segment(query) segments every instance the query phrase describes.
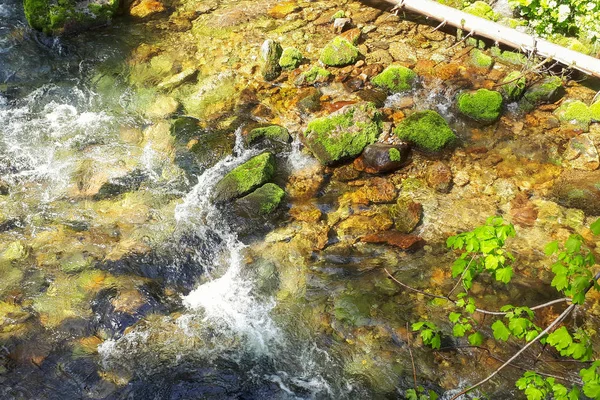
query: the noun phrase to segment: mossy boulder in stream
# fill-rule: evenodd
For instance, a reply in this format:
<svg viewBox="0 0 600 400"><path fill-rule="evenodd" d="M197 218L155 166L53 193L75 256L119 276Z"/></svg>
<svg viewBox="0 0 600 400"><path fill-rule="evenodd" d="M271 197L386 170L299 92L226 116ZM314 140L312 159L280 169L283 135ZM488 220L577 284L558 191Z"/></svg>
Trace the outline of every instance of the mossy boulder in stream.
<svg viewBox="0 0 600 400"><path fill-rule="evenodd" d="M239 199L235 202L238 214L249 217L256 217L270 214L277 208L285 194L284 190L277 185L272 183L266 183L251 193Z"/></svg>
<svg viewBox="0 0 600 400"><path fill-rule="evenodd" d="M270 126L262 127L253 129L249 132L246 138L247 143L251 144L258 141L263 139L272 140L284 143L289 143L292 139L290 135L288 130L284 127L277 125L272 125Z"/></svg>
<svg viewBox="0 0 600 400"><path fill-rule="evenodd" d="M309 123L304 134L305 144L321 163L327 165L344 159L358 156L366 146L375 142L379 136L382 130L381 114L372 103L359 103L352 105L346 106L326 117L316 119Z"/></svg>
<svg viewBox="0 0 600 400"><path fill-rule="evenodd" d="M442 149L456 140L456 136L443 117L436 112L431 110L427 110L414 113L402 121L394 131L399 138L409 142L416 146L420 150L433 153L441 151Z"/></svg>
<svg viewBox="0 0 600 400"><path fill-rule="evenodd" d="M27 20L31 27L35 29L51 35L55 35L77 31L105 24L110 21L118 9L119 5L119 0L93 0L87 1L65 0L24 0L24 10Z"/></svg>
<svg viewBox="0 0 600 400"><path fill-rule="evenodd" d="M581 101L577 100L566 100L559 108L555 110L554 114L558 117L561 122L567 123L580 130L587 131L593 118L593 114L591 108Z"/></svg>
<svg viewBox="0 0 600 400"><path fill-rule="evenodd" d="M590 215L600 215L600 170L592 171L586 171L566 170L561 175L552 188L552 196L557 203L565 207L580 209Z"/></svg>
<svg viewBox="0 0 600 400"><path fill-rule="evenodd" d="M413 86L417 79L417 74L410 69L403 66L392 65L388 67L383 71L372 79L373 84L392 93L397 93L410 90Z"/></svg>
<svg viewBox="0 0 600 400"><path fill-rule="evenodd" d="M556 76L550 76L536 83L526 90L519 104L520 109L527 112L532 110L537 106L542 104L555 102L563 96L565 92L561 78Z"/></svg>
<svg viewBox="0 0 600 400"><path fill-rule="evenodd" d="M525 90L526 86L526 78L521 72L517 71L511 71L502 81L503 85L501 87L506 99L509 101L514 101L519 99L523 94Z"/></svg>
<svg viewBox="0 0 600 400"><path fill-rule="evenodd" d="M480 89L476 91L463 92L458 96L457 101L458 110L467 117L475 121L485 124L493 123L500 117L502 109L503 101L501 94L498 92L485 89Z"/></svg>
<svg viewBox="0 0 600 400"><path fill-rule="evenodd" d="M358 59L360 54L358 48L346 39L338 36L326 45L321 54L320 59L325 65L339 67L343 67L355 63Z"/></svg>
<svg viewBox="0 0 600 400"><path fill-rule="evenodd" d="M482 68L490 68L493 66L494 62L493 58L489 56L482 51L478 49L473 49L471 52L471 64L477 67Z"/></svg>
<svg viewBox="0 0 600 400"><path fill-rule="evenodd" d="M292 70L296 68L301 64L303 57L302 53L297 49L293 47L289 47L284 49L281 56L279 60L279 64L282 69L287 70Z"/></svg>
<svg viewBox="0 0 600 400"><path fill-rule="evenodd" d="M252 158L234 169L223 177L217 184L214 189L215 194L214 199L219 202L231 200L243 196L251 191L267 182L272 178L275 168L275 157L270 152L266 152Z"/></svg>
<svg viewBox="0 0 600 400"><path fill-rule="evenodd" d="M263 63L262 69L262 73L264 80L271 81L277 78L281 74L282 68L279 63L283 50L279 43L271 39L267 39L263 44L261 48L261 55Z"/></svg>

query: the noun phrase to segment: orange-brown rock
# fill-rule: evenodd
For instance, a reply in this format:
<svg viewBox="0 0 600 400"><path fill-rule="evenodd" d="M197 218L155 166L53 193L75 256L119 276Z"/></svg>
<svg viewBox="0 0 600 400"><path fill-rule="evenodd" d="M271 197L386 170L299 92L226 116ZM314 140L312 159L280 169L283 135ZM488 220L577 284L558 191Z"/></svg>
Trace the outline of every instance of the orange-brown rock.
<svg viewBox="0 0 600 400"><path fill-rule="evenodd" d="M166 9L164 5L160 1L154 0L141 0L133 3L132 7L129 10L129 14L133 17L139 18L143 19L158 13L164 12Z"/></svg>
<svg viewBox="0 0 600 400"><path fill-rule="evenodd" d="M365 236L361 238L361 242L372 243L383 243L391 245L407 251L412 251L417 250L423 246L426 242L420 237L415 235L405 234L394 231L387 231L385 232L381 232Z"/></svg>
<svg viewBox="0 0 600 400"><path fill-rule="evenodd" d="M300 10L300 8L295 1L286 1L284 2L280 2L268 10L267 14L271 17L277 19L282 19L292 13Z"/></svg>
<svg viewBox="0 0 600 400"><path fill-rule="evenodd" d="M517 225L524 227L533 226L536 220L538 215L538 211L536 206L530 202L526 194L521 192L512 200L511 205L511 209L510 213L512 217L512 222Z"/></svg>

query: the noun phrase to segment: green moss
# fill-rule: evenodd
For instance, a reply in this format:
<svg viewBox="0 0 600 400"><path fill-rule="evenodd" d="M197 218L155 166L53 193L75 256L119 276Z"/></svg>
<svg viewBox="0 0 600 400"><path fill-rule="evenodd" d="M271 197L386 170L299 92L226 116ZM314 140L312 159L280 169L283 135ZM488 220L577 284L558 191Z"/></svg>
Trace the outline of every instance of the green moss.
<svg viewBox="0 0 600 400"><path fill-rule="evenodd" d="M276 79L280 75L281 71L281 66L279 65L279 61L282 56L283 50L280 44L277 42L269 39L265 41L261 49L262 56L263 60L263 68L262 73L265 80L270 81Z"/></svg>
<svg viewBox="0 0 600 400"><path fill-rule="evenodd" d="M471 52L471 63L476 66L482 68L490 68L492 67L494 62L493 58L489 56L480 50L478 49L473 49Z"/></svg>
<svg viewBox="0 0 600 400"><path fill-rule="evenodd" d="M240 165L224 176L222 180L218 182L215 188L215 201L224 201L243 196L271 179L274 173L275 167L275 158L271 153L265 152Z"/></svg>
<svg viewBox="0 0 600 400"><path fill-rule="evenodd" d="M504 78L502 82L504 83L501 88L507 99L510 101L518 100L523 94L525 90L526 86L526 79L521 72L517 71L513 71Z"/></svg>
<svg viewBox="0 0 600 400"><path fill-rule="evenodd" d="M516 65L524 65L527 61L527 57L523 54L518 52L508 51L503 51L498 47L493 47L490 49L490 53L501 61L505 63Z"/></svg>
<svg viewBox="0 0 600 400"><path fill-rule="evenodd" d="M567 100L554 112L560 121L570 123L570 124L579 126L582 130L587 130L593 118L592 110L586 104L578 100Z"/></svg>
<svg viewBox="0 0 600 400"><path fill-rule="evenodd" d="M319 82L324 82L328 80L331 75L329 71L316 65L309 70L301 74L297 79L296 84L311 84Z"/></svg>
<svg viewBox="0 0 600 400"><path fill-rule="evenodd" d="M497 21L500 16L498 13L494 12L491 6L483 1L477 1L463 9L463 11L476 16L493 21Z"/></svg>
<svg viewBox="0 0 600 400"><path fill-rule="evenodd" d="M497 120L501 115L503 100L501 94L495 91L491 91L486 89L480 89L474 92L464 92L459 95L457 101L458 108L461 113L469 118L482 123L491 123Z"/></svg>
<svg viewBox="0 0 600 400"><path fill-rule="evenodd" d="M401 155L399 150L395 148L390 148L392 149L389 149L388 153L390 161L397 162L401 161Z"/></svg>
<svg viewBox="0 0 600 400"><path fill-rule="evenodd" d="M267 183L246 196L240 199L236 202L249 216L262 215L267 215L273 212L279 205L285 194L284 190L277 185L272 183Z"/></svg>
<svg viewBox="0 0 600 400"><path fill-rule="evenodd" d="M371 317L370 313L372 301L373 299L363 293L346 291L334 300L334 315L337 320L343 322L357 326L367 325Z"/></svg>
<svg viewBox="0 0 600 400"><path fill-rule="evenodd" d="M49 25L49 6L47 0L24 0L24 12L27 20L30 26L35 29L42 31L46 29Z"/></svg>
<svg viewBox="0 0 600 400"><path fill-rule="evenodd" d="M28 251L23 244L19 241L11 242L1 254L0 256L0 260L5 261L18 261L23 259L28 256Z"/></svg>
<svg viewBox="0 0 600 400"><path fill-rule="evenodd" d="M110 0L106 2L91 2L86 5L80 3L74 0L63 0L56 2L52 2L49 0L24 0L24 9L25 15L31 27L47 34L59 34L64 33L65 29L75 30L103 24L110 20L117 11L119 3L117 0Z"/></svg>
<svg viewBox="0 0 600 400"><path fill-rule="evenodd" d="M339 160L359 155L366 146L375 142L382 130L381 114L372 103L363 103L345 107L330 116L316 119L309 123L305 132L305 137L307 146L319 160L323 164L330 164Z"/></svg>
<svg viewBox="0 0 600 400"><path fill-rule="evenodd" d="M417 78L417 74L407 67L393 65L388 67L382 72L372 79L372 83L377 86L385 89L393 93L403 92L411 89Z"/></svg>
<svg viewBox="0 0 600 400"><path fill-rule="evenodd" d="M402 121L394 131L399 138L410 142L421 150L429 152L438 152L451 143L456 140L456 136L443 118L436 111L429 110L414 113Z"/></svg>
<svg viewBox="0 0 600 400"><path fill-rule="evenodd" d="M298 67L302 61L303 57L302 53L297 49L292 47L288 47L283 50L281 57L279 60L279 64L281 68L288 70L294 69Z"/></svg>
<svg viewBox="0 0 600 400"><path fill-rule="evenodd" d="M593 121L598 122L600 122L600 102L596 102L589 107L590 113Z"/></svg>
<svg viewBox="0 0 600 400"><path fill-rule="evenodd" d="M359 57L359 51L357 47L344 38L338 36L326 45L321 54L320 59L325 65L332 66L341 67L355 63Z"/></svg>
<svg viewBox="0 0 600 400"><path fill-rule="evenodd" d="M519 104L521 110L528 111L541 104L554 102L561 98L564 93L563 83L560 77L554 76L550 76L533 85L527 90L525 92Z"/></svg>
<svg viewBox="0 0 600 400"><path fill-rule="evenodd" d="M344 11L342 10L340 10L338 11L332 15L331 20L334 20L338 18L344 18L346 16Z"/></svg>
<svg viewBox="0 0 600 400"><path fill-rule="evenodd" d="M265 138L279 141L284 143L288 143L291 139L288 130L284 127L276 125L264 127L254 129L249 132L247 138L247 142L250 144L255 142L263 138Z"/></svg>

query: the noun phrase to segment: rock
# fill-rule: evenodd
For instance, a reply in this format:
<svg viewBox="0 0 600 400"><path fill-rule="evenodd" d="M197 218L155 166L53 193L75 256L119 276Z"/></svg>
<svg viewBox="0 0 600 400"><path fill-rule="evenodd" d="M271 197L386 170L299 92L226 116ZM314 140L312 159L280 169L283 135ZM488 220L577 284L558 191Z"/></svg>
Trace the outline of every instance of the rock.
<svg viewBox="0 0 600 400"><path fill-rule="evenodd" d="M120 3L119 0L95 0L85 1L67 0L58 2L51 0L24 0L24 12L30 26L35 29L50 35L58 35L66 33L70 33L107 24L117 12Z"/></svg>
<svg viewBox="0 0 600 400"><path fill-rule="evenodd" d="M397 193L395 186L387 180L379 177L369 180L356 191L344 194L340 200L340 204L344 203L348 199L351 203L358 204L362 204L367 205L373 203L388 203L396 199Z"/></svg>
<svg viewBox="0 0 600 400"><path fill-rule="evenodd" d="M262 74L265 80L270 81L274 80L280 75L281 71L281 66L279 65L279 61L282 55L283 49L279 43L271 39L267 39L261 47L261 55L263 63Z"/></svg>
<svg viewBox="0 0 600 400"><path fill-rule="evenodd" d="M190 151L196 155L197 161L202 171L213 166L227 156L232 154L235 143L235 136L231 134L227 134L220 132L210 132L208 133L203 133L191 142Z"/></svg>
<svg viewBox="0 0 600 400"><path fill-rule="evenodd" d="M321 210L316 206L312 204L302 204L293 206L289 211L290 216L296 220L304 222L315 223L319 221L322 215Z"/></svg>
<svg viewBox="0 0 600 400"><path fill-rule="evenodd" d="M284 49L281 56L279 60L279 64L282 69L287 70L292 70L296 68L301 64L303 57L302 53L297 49L293 47L289 47Z"/></svg>
<svg viewBox="0 0 600 400"><path fill-rule="evenodd" d="M345 182L351 181L357 179L360 175L360 171L355 168L353 164L347 164L334 169L333 174L333 178L338 181Z"/></svg>
<svg viewBox="0 0 600 400"><path fill-rule="evenodd" d="M415 72L408 68L401 66L392 65L388 67L382 72L371 80L373 84L388 91L388 92L395 93L411 90L416 81L418 76Z"/></svg>
<svg viewBox="0 0 600 400"><path fill-rule="evenodd" d="M312 165L294 172L290 177L285 189L291 199L304 199L313 197L319 189L325 178L323 172L323 168L316 162Z"/></svg>
<svg viewBox="0 0 600 400"><path fill-rule="evenodd" d="M266 152L252 158L234 169L228 173L215 185L214 192L214 199L219 202L226 201L243 196L270 180L274 174L275 166L275 157L270 153Z"/></svg>
<svg viewBox="0 0 600 400"><path fill-rule="evenodd" d="M94 200L101 200L117 196L124 193L138 190L144 181L145 182L148 178L148 174L144 171L140 169L136 169L124 176L110 179L100 187L99 191L93 197Z"/></svg>
<svg viewBox="0 0 600 400"><path fill-rule="evenodd" d="M498 120L501 114L503 102L502 95L498 92L485 89L480 89L476 91L470 91L461 93L457 99L457 106L460 113L473 120L485 124L489 124Z"/></svg>
<svg viewBox="0 0 600 400"><path fill-rule="evenodd" d="M323 83L328 81L331 76L331 73L325 69L315 65L309 70L304 72L296 78L295 84L300 86L306 84L311 85L317 83Z"/></svg>
<svg viewBox="0 0 600 400"><path fill-rule="evenodd" d="M489 56L482 51L478 49L472 49L471 54L470 63L477 67L489 69L493 66L494 62L493 58Z"/></svg>
<svg viewBox="0 0 600 400"><path fill-rule="evenodd" d="M176 118L172 123L170 130L170 134L174 137L177 143L182 144L186 144L192 139L201 135L203 132L199 125L199 120L195 118L191 117L184 116Z"/></svg>
<svg viewBox="0 0 600 400"><path fill-rule="evenodd" d="M508 101L515 101L519 99L523 94L525 90L526 86L526 79L521 72L517 71L511 71L502 81L503 85L500 87Z"/></svg>
<svg viewBox="0 0 600 400"><path fill-rule="evenodd" d="M374 213L374 215L355 214L340 222L335 228L337 235L341 240L348 239L352 239L388 230L393 224L392 220L387 215L379 213Z"/></svg>
<svg viewBox="0 0 600 400"><path fill-rule="evenodd" d="M28 257L29 253L28 249L19 241L13 241L7 245L0 255L0 260L3 261L9 262L22 260Z"/></svg>
<svg viewBox="0 0 600 400"><path fill-rule="evenodd" d="M269 126L257 128L250 131L246 137L246 143L251 144L260 140L264 139L277 141L283 143L289 143L292 139L287 129L283 127L276 125Z"/></svg>
<svg viewBox="0 0 600 400"><path fill-rule="evenodd" d="M600 162L598 152L591 137L587 134L583 134L571 139L568 144L563 155L564 160L566 160L571 168L590 171L598 169Z"/></svg>
<svg viewBox="0 0 600 400"><path fill-rule="evenodd" d="M241 215L247 217L256 217L270 214L277 208L285 194L284 190L275 184L271 183L267 183L249 194L235 201L236 212Z"/></svg>
<svg viewBox="0 0 600 400"><path fill-rule="evenodd" d="M565 207L582 209L586 214L595 216L600 215L600 171L589 171L565 170L560 176L554 185L551 194L557 203Z"/></svg>
<svg viewBox="0 0 600 400"><path fill-rule="evenodd" d="M531 202L529 200L525 194L521 191L511 202L511 209L510 213L513 223L522 227L529 227L534 226L536 220L538 216L538 210L536 206Z"/></svg>
<svg viewBox="0 0 600 400"><path fill-rule="evenodd" d="M381 90L377 89L364 89L366 90L361 90L356 93L361 99L365 101L374 103L378 108L383 107L387 98L387 93Z"/></svg>
<svg viewBox="0 0 600 400"><path fill-rule="evenodd" d="M443 193L447 193L450 191L452 183L452 173L450 168L445 162L437 161L427 169L427 174L426 178L428 185L438 192Z"/></svg>
<svg viewBox="0 0 600 400"><path fill-rule="evenodd" d="M548 103L553 103L562 97L565 92L561 78L556 76L552 76L543 79L541 82L536 83L526 90L519 104L519 108L525 111L530 111L537 106Z"/></svg>
<svg viewBox="0 0 600 400"><path fill-rule="evenodd" d="M559 108L554 111L554 114L558 117L561 122L567 123L574 127L577 130L585 132L589 130L589 126L592 120L592 112L586 104L578 100L566 100Z"/></svg>
<svg viewBox="0 0 600 400"><path fill-rule="evenodd" d="M309 149L322 164L327 165L348 158L358 156L366 146L375 142L382 131L382 125L381 114L372 103L367 102L346 106L326 117L315 119L309 123L304 134L305 144Z"/></svg>
<svg viewBox="0 0 600 400"><path fill-rule="evenodd" d="M421 204L417 203L406 197L399 197L395 205L391 206L389 210L389 213L394 223L394 226L397 231L407 234L412 232L421 220L423 211Z"/></svg>
<svg viewBox="0 0 600 400"><path fill-rule="evenodd" d="M409 149L410 151L408 144L391 145L380 143L374 143L366 147L363 152L360 159L365 171L369 173L382 173L394 171L405 165L408 159Z"/></svg>
<svg viewBox="0 0 600 400"><path fill-rule="evenodd" d="M129 15L136 18L144 19L151 16L165 11L166 9L164 5L160 1L154 0L139 0L135 1L129 9Z"/></svg>
<svg viewBox="0 0 600 400"><path fill-rule="evenodd" d="M360 39L362 31L358 28L355 28L347 30L340 35L343 38L347 40L354 45L357 45Z"/></svg>
<svg viewBox="0 0 600 400"><path fill-rule="evenodd" d="M181 72L171 77L166 79L160 83L156 86L160 89L171 90L190 80L194 79L198 72L196 68L187 68Z"/></svg>
<svg viewBox="0 0 600 400"><path fill-rule="evenodd" d="M174 97L161 95L156 97L156 100L146 109L144 113L148 118L153 119L164 119L176 113L180 105L178 101Z"/></svg>
<svg viewBox="0 0 600 400"><path fill-rule="evenodd" d="M310 88L303 92L299 96L300 98L297 104L298 109L303 112L318 112L321 108L321 104L320 99L322 95L319 89L314 88Z"/></svg>
<svg viewBox="0 0 600 400"><path fill-rule="evenodd" d="M438 152L453 142L457 139L455 135L442 116L436 112L431 110L416 112L400 122L394 132L400 139L407 141L413 144L420 150L427 152Z"/></svg>
<svg viewBox="0 0 600 400"><path fill-rule="evenodd" d="M406 251L414 251L424 247L425 241L421 237L414 235L410 235L395 231L387 231L364 236L360 240L367 243L385 243L399 248Z"/></svg>
<svg viewBox="0 0 600 400"><path fill-rule="evenodd" d="M330 66L341 67L355 63L358 59L360 54L358 48L354 46L351 42L339 36L338 36L326 45L321 54L320 59L324 64Z"/></svg>
<svg viewBox="0 0 600 400"><path fill-rule="evenodd" d="M266 12L271 17L277 19L282 19L291 14L300 10L300 7L298 6L296 1L283 1L285 2L280 2L276 4Z"/></svg>
<svg viewBox="0 0 600 400"><path fill-rule="evenodd" d="M453 183L457 186L462 187L466 185L470 182L470 177L467 171L463 170L459 170L455 175L453 179Z"/></svg>
<svg viewBox="0 0 600 400"><path fill-rule="evenodd" d="M334 32L338 34L342 33L346 27L351 25L351 19L349 18L336 18L334 21L333 28Z"/></svg>
<svg viewBox="0 0 600 400"><path fill-rule="evenodd" d="M7 196L9 193L9 185L4 181L0 179L0 196Z"/></svg>

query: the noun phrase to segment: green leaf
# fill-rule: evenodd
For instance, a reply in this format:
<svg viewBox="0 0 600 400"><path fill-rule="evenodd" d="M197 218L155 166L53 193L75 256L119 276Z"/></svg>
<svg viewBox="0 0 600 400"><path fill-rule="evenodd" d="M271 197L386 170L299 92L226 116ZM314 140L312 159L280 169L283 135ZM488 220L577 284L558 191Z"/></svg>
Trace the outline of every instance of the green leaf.
<svg viewBox="0 0 600 400"><path fill-rule="evenodd" d="M467 330L467 325L463 324L455 324L453 328L453 335L456 337L463 337L465 334Z"/></svg>
<svg viewBox="0 0 600 400"><path fill-rule="evenodd" d="M462 259L459 258L454 261L452 268L452 277L455 278L461 275L468 264L466 260Z"/></svg>
<svg viewBox="0 0 600 400"><path fill-rule="evenodd" d="M573 340L567 328L563 326L550 334L547 339L547 343L553 346L558 350L561 351L569 347L573 342Z"/></svg>
<svg viewBox="0 0 600 400"><path fill-rule="evenodd" d="M538 336L538 332L535 330L530 330L532 331L528 331L525 336L525 340L528 342L532 341L534 339Z"/></svg>
<svg viewBox="0 0 600 400"><path fill-rule="evenodd" d="M452 312L449 315L449 320L453 323L457 323L461 315L460 313Z"/></svg>
<svg viewBox="0 0 600 400"><path fill-rule="evenodd" d="M569 286L569 283L567 278L565 274L557 274L553 279L551 282L551 286L555 287L557 290L561 291Z"/></svg>
<svg viewBox="0 0 600 400"><path fill-rule="evenodd" d="M480 249L482 253L487 254L491 253L491 252L499 247L497 241L495 240L485 240L480 243Z"/></svg>
<svg viewBox="0 0 600 400"><path fill-rule="evenodd" d="M547 244L544 249L544 253L548 256L549 256L557 252L559 247L558 241L554 241Z"/></svg>
<svg viewBox="0 0 600 400"><path fill-rule="evenodd" d="M493 336L498 340L507 341L510 335L510 332L501 320L496 320L492 325L493 332Z"/></svg>
<svg viewBox="0 0 600 400"><path fill-rule="evenodd" d="M441 338L439 334L436 334L432 339L430 344L433 349L439 349L441 346Z"/></svg>
<svg viewBox="0 0 600 400"><path fill-rule="evenodd" d="M505 268L500 268L495 271L495 277L497 281L500 281L506 284L509 283L512 278L513 274L513 270L512 267L503 267Z"/></svg>
<svg viewBox="0 0 600 400"><path fill-rule="evenodd" d="M476 332L468 336L469 343L474 346L480 346L483 342L483 336L480 332Z"/></svg>
<svg viewBox="0 0 600 400"><path fill-rule="evenodd" d="M567 251L571 254L575 254L575 253L579 252L582 243L581 238L577 235L570 235L565 244L565 247Z"/></svg>
<svg viewBox="0 0 600 400"><path fill-rule="evenodd" d="M590 230L594 233L592 234L596 235L600 234L600 218L598 219L590 225Z"/></svg>
<svg viewBox="0 0 600 400"><path fill-rule="evenodd" d="M425 322L421 321L412 324L412 329L413 331L417 331L421 329L424 326Z"/></svg>
<svg viewBox="0 0 600 400"><path fill-rule="evenodd" d="M499 262L498 258L494 255L487 255L485 259L485 268L489 270L494 270L498 267L499 263Z"/></svg>
<svg viewBox="0 0 600 400"><path fill-rule="evenodd" d="M438 400L439 398L438 394L432 390L429 390L428 392L429 396L429 400Z"/></svg>
<svg viewBox="0 0 600 400"><path fill-rule="evenodd" d="M405 391L405 396L407 400L418 400L418 397L416 391L413 389L409 389Z"/></svg>

